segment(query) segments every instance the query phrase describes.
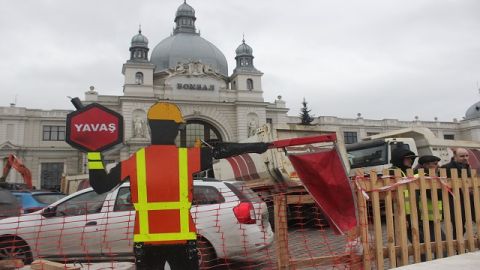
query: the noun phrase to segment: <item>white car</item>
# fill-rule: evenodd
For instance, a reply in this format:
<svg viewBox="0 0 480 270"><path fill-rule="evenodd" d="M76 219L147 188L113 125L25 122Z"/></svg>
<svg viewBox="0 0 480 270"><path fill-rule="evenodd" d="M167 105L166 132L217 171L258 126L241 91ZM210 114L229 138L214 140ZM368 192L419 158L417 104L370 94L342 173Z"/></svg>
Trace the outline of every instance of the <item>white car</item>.
<svg viewBox="0 0 480 270"><path fill-rule="evenodd" d="M66 261L79 260L83 261L131 259L133 255L133 231L135 219L135 213L130 202L130 189L128 181L108 193L98 195L90 188L79 191L64 198L39 211L29 214L0 220L0 259L13 258L20 258L28 264L35 258ZM191 213L197 228L201 267L213 265L216 258L242 260L246 249L251 255L273 243L273 234L269 223L267 206L258 196L240 182L224 182L208 179L194 181L194 193Z"/></svg>

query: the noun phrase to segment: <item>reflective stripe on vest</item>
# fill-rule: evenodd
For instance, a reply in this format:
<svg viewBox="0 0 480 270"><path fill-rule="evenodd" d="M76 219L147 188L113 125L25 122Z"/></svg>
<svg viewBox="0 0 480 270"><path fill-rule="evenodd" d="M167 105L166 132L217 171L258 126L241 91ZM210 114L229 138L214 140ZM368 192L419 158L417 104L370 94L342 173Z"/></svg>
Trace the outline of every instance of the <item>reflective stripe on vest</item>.
<svg viewBox="0 0 480 270"><path fill-rule="evenodd" d="M139 219L139 233L134 235L134 242L152 242L182 240L195 240L197 237L195 232L190 232L189 223L191 202L188 201L189 190L188 189L188 156L186 148L178 148L179 166L179 202L147 202L146 172L145 151L143 148L136 153L136 163L138 194L138 202L134 204L136 210L138 214L137 218ZM148 211L152 210L180 210L180 232L158 233L149 233L149 224Z"/></svg>

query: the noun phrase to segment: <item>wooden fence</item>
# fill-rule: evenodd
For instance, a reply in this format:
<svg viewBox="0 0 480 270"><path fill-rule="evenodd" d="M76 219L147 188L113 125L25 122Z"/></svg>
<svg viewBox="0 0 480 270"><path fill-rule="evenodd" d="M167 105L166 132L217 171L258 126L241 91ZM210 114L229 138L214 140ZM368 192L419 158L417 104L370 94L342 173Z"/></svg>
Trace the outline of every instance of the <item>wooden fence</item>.
<svg viewBox="0 0 480 270"><path fill-rule="evenodd" d="M301 202L312 203L311 195L289 195L283 194L274 196L276 254L278 269L300 269L304 267L336 265L343 263L353 268L372 269L386 269L479 250L480 216L480 184L474 170L468 176L466 170L462 170L460 178L456 170L451 170L451 178L447 178L447 171L441 168L439 177L432 171L426 174L421 170L415 177L412 170L407 170L407 177L402 177L401 171L397 170L392 173L386 170L379 174L372 172L366 175L360 170L352 181L357 202L358 226L356 231L359 235L363 246L363 255L358 257L353 254L341 254L303 259L291 258L288 249L288 230L286 208L288 204ZM404 190L408 190L409 197L406 201ZM434 210L429 215L429 203ZM411 210L406 212L406 202ZM462 211L465 217L463 222Z"/></svg>
<svg viewBox="0 0 480 270"><path fill-rule="evenodd" d="M440 176L428 177L421 171L415 177L412 170L408 170L405 178L398 169L391 177L389 171L385 171L380 176L374 171L365 177L362 171L357 172L357 176L354 180L358 206L359 230L364 249L363 260L364 269L370 269L374 266L378 269L391 268L453 255L479 250L478 232L480 232L480 216L479 183L474 170L469 178L466 170L462 170L460 178L455 170L451 170L451 178L446 177L447 173L445 169L440 169ZM410 214L406 213L406 207L405 203L410 204ZM408 190L409 198L406 202L404 190ZM432 169L427 175L436 175ZM434 240L430 236L430 230L433 230ZM461 221L463 212L465 221ZM431 211L429 219L429 203ZM423 238L419 236L423 231ZM407 241L410 235L411 242Z"/></svg>

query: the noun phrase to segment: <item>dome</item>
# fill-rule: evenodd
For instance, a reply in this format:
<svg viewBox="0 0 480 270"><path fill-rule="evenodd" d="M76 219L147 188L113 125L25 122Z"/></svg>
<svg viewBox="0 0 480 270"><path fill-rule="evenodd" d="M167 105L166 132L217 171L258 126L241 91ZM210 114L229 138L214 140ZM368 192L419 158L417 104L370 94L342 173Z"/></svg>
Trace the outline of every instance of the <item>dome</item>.
<svg viewBox="0 0 480 270"><path fill-rule="evenodd" d="M480 101L474 104L467 110L465 115L465 119L469 120L477 118L480 118Z"/></svg>
<svg viewBox="0 0 480 270"><path fill-rule="evenodd" d="M185 2L183 4L179 6L176 12L176 18L178 18L180 16L184 16L195 17L195 10L189 5Z"/></svg>
<svg viewBox="0 0 480 270"><path fill-rule="evenodd" d="M139 46L148 47L148 38L141 34L141 30L139 30L138 34L133 37L131 41L131 45L134 46Z"/></svg>
<svg viewBox="0 0 480 270"><path fill-rule="evenodd" d="M208 65L222 75L228 77L228 68L227 61L223 53L214 45L197 34L193 33L177 33L163 40L153 49L150 60L152 64L156 65L155 73L171 68L175 68L179 62L199 61L204 64Z"/></svg>
<svg viewBox="0 0 480 270"><path fill-rule="evenodd" d="M246 55L251 55L253 54L253 50L250 46L245 43L245 40L243 40L242 44L239 45L235 51L237 56Z"/></svg>

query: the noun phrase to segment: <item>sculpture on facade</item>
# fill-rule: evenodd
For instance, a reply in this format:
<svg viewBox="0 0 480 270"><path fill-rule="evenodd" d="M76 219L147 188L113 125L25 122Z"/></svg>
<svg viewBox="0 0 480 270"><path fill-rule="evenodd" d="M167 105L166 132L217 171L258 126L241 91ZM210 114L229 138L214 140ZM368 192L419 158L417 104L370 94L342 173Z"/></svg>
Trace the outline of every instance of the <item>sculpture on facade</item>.
<svg viewBox="0 0 480 270"><path fill-rule="evenodd" d="M248 125L248 137L254 136L256 133L257 127L258 129L257 119L252 117L249 122Z"/></svg>
<svg viewBox="0 0 480 270"><path fill-rule="evenodd" d="M202 63L201 61L195 60L190 60L187 62L178 62L176 66L167 70L168 78L176 75L201 76L199 77L206 76L211 76L219 78L223 78L223 76L217 72L214 68L207 64Z"/></svg>
<svg viewBox="0 0 480 270"><path fill-rule="evenodd" d="M146 136L146 123L144 119L140 117L136 117L133 122L134 130L133 138L145 138Z"/></svg>

